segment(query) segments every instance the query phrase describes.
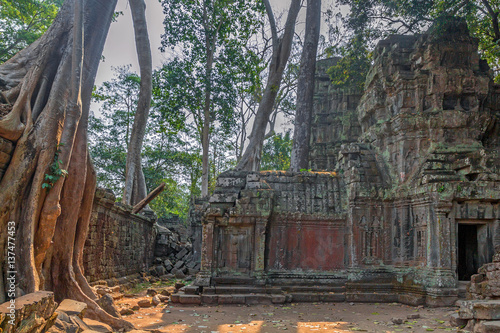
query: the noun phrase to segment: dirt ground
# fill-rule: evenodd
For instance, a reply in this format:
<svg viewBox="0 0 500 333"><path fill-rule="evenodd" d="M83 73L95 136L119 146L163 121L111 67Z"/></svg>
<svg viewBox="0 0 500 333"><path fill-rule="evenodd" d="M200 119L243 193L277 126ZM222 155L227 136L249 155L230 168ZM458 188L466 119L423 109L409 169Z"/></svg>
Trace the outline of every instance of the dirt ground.
<svg viewBox="0 0 500 333"><path fill-rule="evenodd" d="M196 332L217 333L243 332L248 333L270 333L286 331L295 333L316 332L351 332L355 331L372 332L434 332L457 331L457 327L449 327L448 318L458 308L435 308L413 307L396 303L296 303L280 305L229 306L185 306L168 303L149 308L142 308L132 315L123 318L133 323L138 329L147 330L156 330L163 333L192 333ZM142 294L132 298L124 298L117 301L118 307L132 307L141 299L147 298ZM397 325L392 322L393 319L401 319L402 323Z"/></svg>

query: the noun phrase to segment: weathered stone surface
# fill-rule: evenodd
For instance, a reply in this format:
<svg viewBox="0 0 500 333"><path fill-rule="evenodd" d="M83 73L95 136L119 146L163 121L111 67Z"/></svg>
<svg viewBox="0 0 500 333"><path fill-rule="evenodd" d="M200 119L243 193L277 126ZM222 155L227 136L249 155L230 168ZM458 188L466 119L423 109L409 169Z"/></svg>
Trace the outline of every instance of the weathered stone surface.
<svg viewBox="0 0 500 333"><path fill-rule="evenodd" d="M152 305L152 304L151 300L147 299L143 300L141 300L137 303L139 307L144 308L151 307Z"/></svg>
<svg viewBox="0 0 500 333"><path fill-rule="evenodd" d="M152 297L151 303L155 306L159 305L162 302L159 296L157 295L156 295Z"/></svg>
<svg viewBox="0 0 500 333"><path fill-rule="evenodd" d="M89 282L123 277L144 271L151 267L154 259L154 247L156 236L154 225L156 218L151 216L131 214L131 207L116 203L114 194L108 190L97 189L94 201L89 230L83 253L83 264L86 276Z"/></svg>
<svg viewBox="0 0 500 333"><path fill-rule="evenodd" d="M64 299L59 305L56 310L56 312L62 312L71 317L72 316L76 316L82 319L84 315L84 313L87 308L87 304L73 300L68 299Z"/></svg>
<svg viewBox="0 0 500 333"><path fill-rule="evenodd" d="M467 325L468 321L467 319L461 319L458 313L453 313L455 314L450 315L449 322L451 327L463 327Z"/></svg>
<svg viewBox="0 0 500 333"><path fill-rule="evenodd" d="M89 330L102 333L113 333L113 329L108 325L91 319L85 318L83 320L85 323L89 328Z"/></svg>
<svg viewBox="0 0 500 333"><path fill-rule="evenodd" d="M53 292L39 291L16 298L14 302L9 301L0 305L0 332L11 333L36 333L48 330L54 323L57 317L55 310L57 305L54 301Z"/></svg>
<svg viewBox="0 0 500 333"><path fill-rule="evenodd" d="M107 313L115 317L121 318L120 311L119 313L118 309L115 304L113 298L109 295L103 295L97 302Z"/></svg>

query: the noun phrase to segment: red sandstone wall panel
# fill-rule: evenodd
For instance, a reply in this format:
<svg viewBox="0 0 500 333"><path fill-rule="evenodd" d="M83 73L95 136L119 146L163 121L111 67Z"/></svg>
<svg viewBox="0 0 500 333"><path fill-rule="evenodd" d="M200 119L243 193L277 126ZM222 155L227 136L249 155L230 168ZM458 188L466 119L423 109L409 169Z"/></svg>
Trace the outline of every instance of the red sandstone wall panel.
<svg viewBox="0 0 500 333"><path fill-rule="evenodd" d="M326 221L281 221L277 218L271 223L270 238L268 244L268 264L267 268L270 270L303 270L330 271L344 268L344 238L345 233L343 227L337 223Z"/></svg>

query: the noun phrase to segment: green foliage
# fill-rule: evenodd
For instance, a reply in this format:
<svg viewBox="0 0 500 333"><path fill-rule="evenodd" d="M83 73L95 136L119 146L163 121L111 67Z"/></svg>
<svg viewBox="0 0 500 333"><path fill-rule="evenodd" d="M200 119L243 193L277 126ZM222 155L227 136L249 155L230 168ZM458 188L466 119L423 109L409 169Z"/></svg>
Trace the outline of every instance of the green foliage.
<svg viewBox="0 0 500 333"><path fill-rule="evenodd" d="M338 55L341 57L336 64L329 68L327 72L329 74L333 84L339 87L356 89L361 91L364 87L365 79L371 64L371 55L367 48L367 45L362 35L354 35L348 47L347 45L329 48L326 51L329 56Z"/></svg>
<svg viewBox="0 0 500 333"><path fill-rule="evenodd" d="M44 181L42 184L42 188L51 189L55 184L61 177L66 177L68 174L67 170L59 168L62 162L59 158L61 151L60 147L64 144L62 143L57 146L56 151L54 157L53 163L50 165L48 174L45 174Z"/></svg>
<svg viewBox="0 0 500 333"><path fill-rule="evenodd" d="M263 9L260 1L235 1L229 0L203 1L181 0L179 1L163 1L165 33L162 37L162 49L181 50L179 55L164 65L157 77L158 92L166 97L167 105L161 109L167 113L173 108L191 113L201 140L204 116L202 112L205 106L207 95L209 96L211 132L221 131L227 135L234 129L236 116L234 110L236 105L238 88L249 78L249 60L255 60L255 54L245 49L246 43L261 24L256 18Z"/></svg>
<svg viewBox="0 0 500 333"><path fill-rule="evenodd" d="M284 133L279 133L268 139L264 143L262 156L261 163L261 170L288 170L290 167L290 159L293 142L291 135L291 130L289 130Z"/></svg>
<svg viewBox="0 0 500 333"><path fill-rule="evenodd" d="M64 0L0 0L0 64L9 59L18 52L39 38L48 28L52 23Z"/></svg>
<svg viewBox="0 0 500 333"><path fill-rule="evenodd" d="M160 194L150 205L155 212L161 217L169 217L173 215L178 215L182 218L186 217L190 196L199 193L198 185L200 176L198 151L189 141L188 129L183 115L171 107L171 112L163 112L161 108L169 106L168 96L154 95L144 141L142 155L143 170L147 187L152 190L163 182L167 183L167 189ZM91 115L89 124L90 150L97 172L98 184L103 187L112 189L118 195L122 193L125 179L125 171L127 148L134 119L140 84L140 78L127 67L115 68L115 77L94 90L93 99L101 105L99 114Z"/></svg>

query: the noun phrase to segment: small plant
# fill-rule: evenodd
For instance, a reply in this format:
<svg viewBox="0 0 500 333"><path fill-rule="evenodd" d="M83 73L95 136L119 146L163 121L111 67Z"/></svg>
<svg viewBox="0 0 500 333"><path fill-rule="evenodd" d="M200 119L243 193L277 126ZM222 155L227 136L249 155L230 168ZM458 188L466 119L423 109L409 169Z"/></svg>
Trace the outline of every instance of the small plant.
<svg viewBox="0 0 500 333"><path fill-rule="evenodd" d="M441 193L445 191L445 185L441 185L437 190L437 192Z"/></svg>
<svg viewBox="0 0 500 333"><path fill-rule="evenodd" d="M300 169L300 172L312 172L312 169Z"/></svg>
<svg viewBox="0 0 500 333"><path fill-rule="evenodd" d="M62 162L59 158L59 154L61 153L61 149L60 147L64 144L62 143L57 145L57 148L54 156L54 160L52 164L50 165L49 169L50 173L49 174L45 174L44 180L45 180L43 184L42 183L42 188L44 188L51 189L59 179L61 177L66 177L68 174L67 170L63 169L60 168L60 164L62 164Z"/></svg>

